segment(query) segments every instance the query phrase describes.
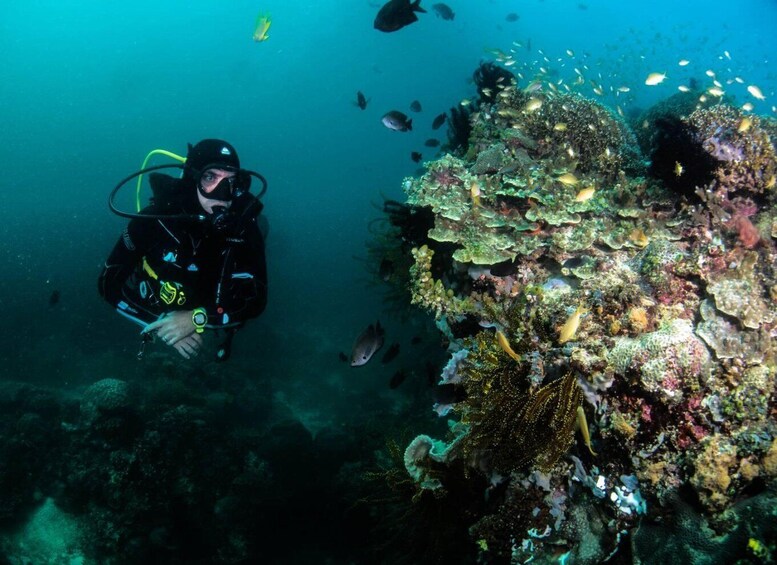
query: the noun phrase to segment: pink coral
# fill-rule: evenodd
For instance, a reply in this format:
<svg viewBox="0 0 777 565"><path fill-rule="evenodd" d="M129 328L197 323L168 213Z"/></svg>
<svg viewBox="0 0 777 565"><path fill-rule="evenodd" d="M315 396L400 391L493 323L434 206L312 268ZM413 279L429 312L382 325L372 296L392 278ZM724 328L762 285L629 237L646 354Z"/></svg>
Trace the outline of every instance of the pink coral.
<svg viewBox="0 0 777 565"><path fill-rule="evenodd" d="M431 172L432 180L443 187L458 186L464 185L462 179L455 175L451 169L445 168L441 168Z"/></svg>
<svg viewBox="0 0 777 565"><path fill-rule="evenodd" d="M733 217L729 224L730 226L738 232L738 238L745 248L751 249L757 245L761 238L759 231L753 224L748 217L742 215Z"/></svg>

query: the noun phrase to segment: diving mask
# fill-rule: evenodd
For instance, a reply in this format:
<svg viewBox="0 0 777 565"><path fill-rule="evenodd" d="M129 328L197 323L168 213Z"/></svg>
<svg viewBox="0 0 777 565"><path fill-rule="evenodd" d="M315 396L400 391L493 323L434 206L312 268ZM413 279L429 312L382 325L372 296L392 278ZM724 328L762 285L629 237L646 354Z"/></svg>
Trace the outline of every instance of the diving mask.
<svg viewBox="0 0 777 565"><path fill-rule="evenodd" d="M197 182L197 188L199 192L203 197L208 199L228 202L250 189L250 175L239 169L218 164L213 164L205 167L199 176Z"/></svg>

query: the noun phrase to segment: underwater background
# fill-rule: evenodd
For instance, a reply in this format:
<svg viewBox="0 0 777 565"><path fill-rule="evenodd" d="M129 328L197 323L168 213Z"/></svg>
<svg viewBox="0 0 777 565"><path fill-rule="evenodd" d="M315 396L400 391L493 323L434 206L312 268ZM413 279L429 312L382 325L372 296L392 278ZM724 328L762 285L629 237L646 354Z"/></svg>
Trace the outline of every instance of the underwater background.
<svg viewBox="0 0 777 565"><path fill-rule="evenodd" d="M476 94L471 75L480 64L514 48L514 60L571 76L572 51L594 81L627 87L628 94L607 93L600 102L636 116L710 68L745 80L725 87L738 105L752 101L755 114L776 116L777 3L772 0L615 3L603 0L449 1L454 20L438 18L427 0L417 22L391 34L372 29L380 3L363 0L304 2L48 2L32 0L5 5L0 23L0 127L3 134L0 308L6 325L0 345L0 550L0 563L210 563L397 563L396 538L406 524L399 512L390 526L375 518L369 503L381 495L360 490L356 478L377 469L387 443L406 444L415 434L445 435L446 423L433 412L430 385L448 356L430 315L390 300L366 249L386 198L404 202L403 180L424 171L409 156L420 150L426 162L437 158L437 150L423 145L432 136L444 142L445 129L431 130L432 119ZM236 335L232 360L215 366L206 354L186 363L158 348L138 362L139 329L114 313L97 295L97 275L126 222L108 211L107 196L116 183L139 168L148 151L160 148L185 155L186 145L207 137L225 138L237 148L243 166L263 173L270 185L263 201L270 228L267 246L269 301L265 313ZM103 378L128 383L127 407L139 413L74 440L84 422L84 392ZM338 359L365 327L378 319L386 329L386 344L400 344L397 360L352 368ZM412 132L390 131L380 121L389 110L400 110L414 119ZM273 19L267 42L252 41L255 16L266 11ZM233 490L214 501L201 491L228 479ZM395 390L388 383L401 367L408 380ZM646 75L666 72L664 84L645 86ZM140 478L116 477L116 469L136 467ZM182 478L173 460L201 470ZM758 85L766 100L751 98L745 86ZM357 90L369 99L364 111L355 106ZM403 562L434 562L429 552ZM257 501L247 510L235 501L254 496ZM133 206L128 189L121 195L124 207ZM422 112L408 110L413 99L421 102Z"/></svg>

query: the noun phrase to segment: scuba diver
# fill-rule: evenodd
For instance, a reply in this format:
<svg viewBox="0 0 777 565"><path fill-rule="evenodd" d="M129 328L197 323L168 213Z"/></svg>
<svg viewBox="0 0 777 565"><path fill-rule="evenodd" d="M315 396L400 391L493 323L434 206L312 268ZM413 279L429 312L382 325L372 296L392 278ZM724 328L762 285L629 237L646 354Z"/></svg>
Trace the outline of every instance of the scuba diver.
<svg viewBox="0 0 777 565"><path fill-rule="evenodd" d="M197 355L203 344L203 334L207 329L225 333L225 338L217 350L217 361L229 358L233 334L248 320L259 316L265 308L267 299L267 283L264 238L257 221L263 207L258 197L249 192L252 176L263 182L261 197L267 185L263 175L242 169L234 146L222 140L206 139L190 146L183 165L167 165L145 168L126 178L115 187L108 202L112 211L131 220L111 252L99 277L98 288L100 295L123 316L143 326L141 348L137 358L142 358L146 343L157 337L187 359ZM121 212L112 202L119 189L129 181L148 173L153 195L150 205L136 213ZM153 171L170 167L183 168L180 178ZM173 154L157 150L170 156L184 160Z"/></svg>

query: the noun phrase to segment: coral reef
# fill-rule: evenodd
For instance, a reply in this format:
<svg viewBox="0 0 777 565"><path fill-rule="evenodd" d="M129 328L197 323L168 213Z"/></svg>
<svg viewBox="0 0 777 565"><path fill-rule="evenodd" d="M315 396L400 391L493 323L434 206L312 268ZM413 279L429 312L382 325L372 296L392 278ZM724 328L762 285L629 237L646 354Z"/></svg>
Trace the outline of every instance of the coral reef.
<svg viewBox="0 0 777 565"><path fill-rule="evenodd" d="M622 119L599 104L578 95L517 88L513 82L490 99L484 97L470 117L468 146L427 165L422 177L405 181L408 205L431 212L430 229L411 251L409 275L413 303L432 313L450 344L451 361L440 382L466 392L436 411L467 427L454 441L457 448L439 456L430 437L415 446L434 461L434 477L410 465L417 490L444 483L449 470L488 482L489 508L475 518L469 531L485 562L545 562L561 554L577 563L599 563L625 548L629 536L635 558L648 562L652 531L665 531L659 522L676 524L675 539L693 536L686 554L730 555L747 549L746 531L758 542L770 532L744 527L737 518L774 496L777 462L777 355L777 230L774 120L748 115L721 102L701 107L681 95L654 109L641 136L642 147L657 159L649 178L635 136ZM682 146L682 162L667 164L674 146ZM687 500L698 502L700 514L690 511ZM606 524L591 517L610 515Z"/></svg>

